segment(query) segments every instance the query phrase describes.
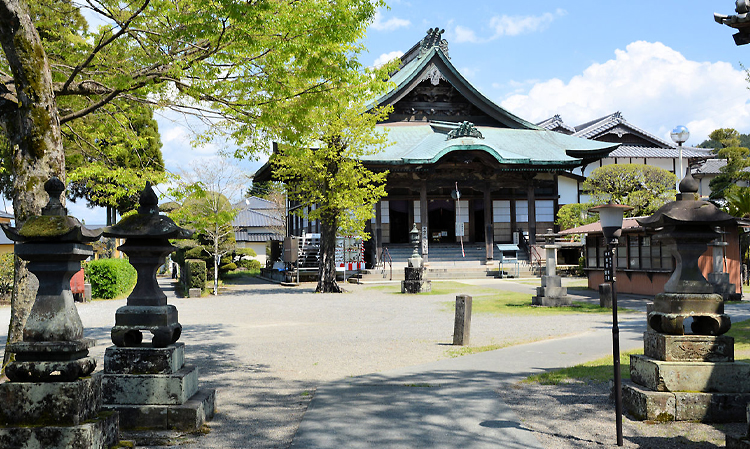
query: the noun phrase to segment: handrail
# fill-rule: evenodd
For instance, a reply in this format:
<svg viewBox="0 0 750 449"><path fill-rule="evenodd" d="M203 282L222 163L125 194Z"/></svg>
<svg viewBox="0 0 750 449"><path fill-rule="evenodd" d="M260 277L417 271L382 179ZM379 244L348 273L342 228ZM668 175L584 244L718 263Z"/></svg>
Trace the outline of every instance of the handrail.
<svg viewBox="0 0 750 449"><path fill-rule="evenodd" d="M380 262L382 263L383 270L386 270L385 269L386 255L389 266L390 270L390 279L388 280L392 280L392 258L387 247L383 247L382 249Z"/></svg>
<svg viewBox="0 0 750 449"><path fill-rule="evenodd" d="M538 251L537 247L531 245L525 235L522 229L518 229L519 241L519 247L525 251L528 255L529 259L529 266L533 269L535 265L541 270L541 262L542 258Z"/></svg>

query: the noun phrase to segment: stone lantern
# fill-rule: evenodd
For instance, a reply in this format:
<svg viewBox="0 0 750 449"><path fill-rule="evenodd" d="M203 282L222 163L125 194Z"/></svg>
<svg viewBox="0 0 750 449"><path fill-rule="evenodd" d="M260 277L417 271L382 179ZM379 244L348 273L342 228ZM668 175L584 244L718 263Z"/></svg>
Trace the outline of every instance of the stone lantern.
<svg viewBox="0 0 750 449"><path fill-rule="evenodd" d="M129 260L137 272L137 282L125 305L116 311L115 324L111 331L112 341L117 347L138 346L142 341L142 330L148 330L153 334L152 343L153 347L164 347L179 340L182 327L178 321L178 313L175 306L167 304L166 295L161 291L156 278L157 269L176 248L170 244L169 239L185 239L191 236L192 232L179 227L168 217L159 213L158 198L148 182L141 194L137 213L123 218L119 223L106 229L103 234L108 237L125 238L126 242L118 248L129 256Z"/></svg>
<svg viewBox="0 0 750 449"><path fill-rule="evenodd" d="M86 229L76 218L69 216L59 200L65 186L59 179L53 177L43 186L49 197L49 202L42 210L42 214L31 217L18 229L2 224L3 231L15 244L15 255L28 262L28 270L38 279L39 285L35 300L23 330L23 341L9 344L9 350L15 354L15 360L7 366L5 372L11 382L0 383L0 447L28 447L29 442L40 442L46 448L97 448L110 447L118 441L118 420L116 415L102 412L102 376L98 373L93 374L97 361L88 356L89 348L96 344L94 339L83 337L83 325L76 309L70 287L71 276L80 270L80 262L93 254L90 244L98 239L102 231Z"/></svg>
<svg viewBox="0 0 750 449"><path fill-rule="evenodd" d="M116 311L115 324L111 331L113 346L106 349L104 358L103 393L104 408L120 413L120 428L132 430L163 430L172 429L194 431L200 428L205 421L212 418L214 411L215 389L198 390L198 368L185 363L185 344L177 342L182 332L176 307L167 303L167 298L159 286L156 277L157 269L175 249L168 240L189 238L193 233L177 226L169 217L159 214L158 199L148 182L140 195L138 213L123 218L120 222L104 231L104 235L127 239L119 249L127 254L138 275L136 286L127 299L127 304ZM144 330L153 333L151 343L142 342Z"/></svg>
<svg viewBox="0 0 750 449"><path fill-rule="evenodd" d="M632 382L623 387L624 405L631 415L638 419L665 421L737 422L745 420L746 405L750 400L750 365L734 361L734 338L724 335L731 327L730 317L724 313L724 304L721 295L714 293L714 287L705 278L698 263L699 257L707 251L708 244L719 236L714 227L734 224L737 220L709 203L697 199L698 183L689 172L681 182L677 200L664 205L651 216L637 220L645 229L657 230L654 238L663 241L675 260L674 272L648 309L648 329L644 336L644 355L630 355L630 373ZM686 334L684 324L688 319L692 320L690 327L692 334Z"/></svg>
<svg viewBox="0 0 750 449"><path fill-rule="evenodd" d="M556 238L561 235L554 233L552 229L548 229L546 234L538 235L537 238L545 238L545 243L544 247L546 252L546 274L541 277L541 287L537 287L537 295L532 297L532 304L541 306L552 307L563 307L572 305L572 299L567 295L567 288L562 286L561 278L556 272L557 251L561 246L556 243Z"/></svg>

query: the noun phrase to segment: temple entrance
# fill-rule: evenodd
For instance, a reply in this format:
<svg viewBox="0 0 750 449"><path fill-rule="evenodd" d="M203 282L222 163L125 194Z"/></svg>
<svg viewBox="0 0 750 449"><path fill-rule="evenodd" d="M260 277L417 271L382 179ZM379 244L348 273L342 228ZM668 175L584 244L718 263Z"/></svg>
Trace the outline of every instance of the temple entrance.
<svg viewBox="0 0 750 449"><path fill-rule="evenodd" d="M409 223L409 215L408 210L409 202L405 200L390 200L389 204L390 230L390 243L409 243L409 232L412 228L413 224Z"/></svg>
<svg viewBox="0 0 750 449"><path fill-rule="evenodd" d="M429 200L429 234L431 243L450 243L455 242L455 201L451 200Z"/></svg>
<svg viewBox="0 0 750 449"><path fill-rule="evenodd" d="M473 242L484 242L485 238L484 213L485 214L483 201L479 200L474 200L476 201L472 201L473 205L473 223L474 231L473 235L474 237Z"/></svg>

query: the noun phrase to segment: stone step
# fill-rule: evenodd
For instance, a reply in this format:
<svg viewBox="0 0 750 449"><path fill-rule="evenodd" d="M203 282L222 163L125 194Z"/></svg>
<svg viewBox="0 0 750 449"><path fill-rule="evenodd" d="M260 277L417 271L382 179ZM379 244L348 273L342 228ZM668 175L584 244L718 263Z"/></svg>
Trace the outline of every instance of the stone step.
<svg viewBox="0 0 750 449"><path fill-rule="evenodd" d="M120 428L124 430L163 430L167 429L189 431L199 430L203 423L213 418L215 406L216 389L199 390L199 391L183 404L179 405L103 405L102 410L117 411L119 414Z"/></svg>

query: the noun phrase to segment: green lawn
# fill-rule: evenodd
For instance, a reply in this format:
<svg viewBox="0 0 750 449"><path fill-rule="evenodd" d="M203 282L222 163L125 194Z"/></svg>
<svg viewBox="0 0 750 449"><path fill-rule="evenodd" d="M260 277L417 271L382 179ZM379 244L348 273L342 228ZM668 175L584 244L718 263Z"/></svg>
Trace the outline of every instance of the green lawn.
<svg viewBox="0 0 750 449"><path fill-rule="evenodd" d="M606 382L613 378L613 369L612 357L607 357L575 366L531 376L523 381L528 383L535 382L554 385L573 380L578 380L590 382ZM733 324L731 329L726 335L735 338L735 361L750 362L750 320ZM643 354L642 350L621 353L621 373L622 379L629 379L629 354Z"/></svg>

